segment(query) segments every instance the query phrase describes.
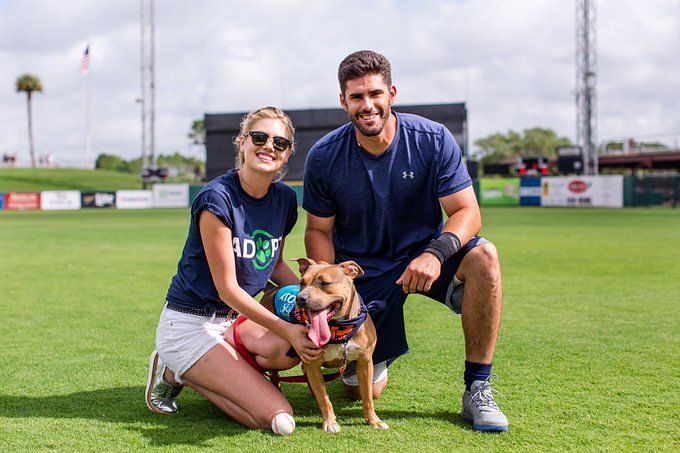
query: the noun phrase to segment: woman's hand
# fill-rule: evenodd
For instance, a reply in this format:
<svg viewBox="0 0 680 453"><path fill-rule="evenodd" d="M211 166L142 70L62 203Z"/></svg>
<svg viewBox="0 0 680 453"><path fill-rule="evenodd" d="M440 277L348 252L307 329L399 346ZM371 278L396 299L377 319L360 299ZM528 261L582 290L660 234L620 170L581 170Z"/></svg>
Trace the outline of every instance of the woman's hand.
<svg viewBox="0 0 680 453"><path fill-rule="evenodd" d="M305 326L297 324L289 324L286 329L286 338L301 359L303 363L309 363L317 361L323 356L323 349L316 346L308 337L308 328Z"/></svg>

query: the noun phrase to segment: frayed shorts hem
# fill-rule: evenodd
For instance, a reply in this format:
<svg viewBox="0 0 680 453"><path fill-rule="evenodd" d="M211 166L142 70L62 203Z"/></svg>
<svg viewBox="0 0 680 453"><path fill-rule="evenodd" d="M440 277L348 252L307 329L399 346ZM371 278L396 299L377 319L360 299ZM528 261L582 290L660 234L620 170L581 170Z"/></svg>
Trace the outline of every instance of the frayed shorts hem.
<svg viewBox="0 0 680 453"><path fill-rule="evenodd" d="M193 315L174 311L164 307L158 325L156 339L156 349L165 366L173 372L178 383L183 384L182 376L197 362L214 347L221 344L225 345L224 333L232 323L225 318Z"/></svg>

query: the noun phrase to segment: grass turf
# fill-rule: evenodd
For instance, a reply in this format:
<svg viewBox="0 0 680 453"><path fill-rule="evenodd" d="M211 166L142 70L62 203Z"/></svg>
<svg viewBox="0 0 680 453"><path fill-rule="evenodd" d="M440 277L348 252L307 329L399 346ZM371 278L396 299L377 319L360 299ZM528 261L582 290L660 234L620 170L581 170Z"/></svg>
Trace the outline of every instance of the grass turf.
<svg viewBox="0 0 680 453"><path fill-rule="evenodd" d="M190 390L180 396L181 415L169 418L149 413L143 402L144 384L159 311L187 232L187 210L42 212L0 212L0 340L0 443L4 450L191 450L203 448L227 450L317 451L331 449L367 451L534 450L677 450L680 442L680 320L677 313L680 305L680 212L673 210L594 210L494 208L484 210L484 235L496 243L502 260L506 306L495 362L499 402L511 421L510 433L499 435L476 434L460 419L463 361L463 339L459 321L442 306L419 296L411 297L405 308L411 352L391 366L389 388L376 403L378 415L392 427L388 432L374 432L363 424L360 404L345 401L337 381L328 386L343 431L333 438L321 432L319 410L303 385L283 385L296 414L298 429L290 439L243 429ZM285 245L287 258L302 256L303 216Z"/></svg>
<svg viewBox="0 0 680 453"><path fill-rule="evenodd" d="M70 190L93 191L98 190L102 191L109 190L138 189L142 187L139 175L105 170L61 169L35 169L13 168L0 169L0 192L10 192L56 190Z"/></svg>

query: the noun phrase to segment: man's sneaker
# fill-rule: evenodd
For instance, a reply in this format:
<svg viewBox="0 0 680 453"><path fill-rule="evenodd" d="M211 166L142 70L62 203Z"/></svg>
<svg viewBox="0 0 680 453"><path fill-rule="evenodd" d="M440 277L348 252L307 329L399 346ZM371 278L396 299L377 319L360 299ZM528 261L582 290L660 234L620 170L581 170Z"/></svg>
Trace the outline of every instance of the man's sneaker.
<svg viewBox="0 0 680 453"><path fill-rule="evenodd" d="M178 409L176 403L176 399L184 386L174 387L166 383L163 377L166 368L155 349L150 356L149 368L149 372L146 389L146 406L153 412L166 415L173 415L177 413Z"/></svg>
<svg viewBox="0 0 680 453"><path fill-rule="evenodd" d="M463 407L461 417L466 420L472 421L473 430L487 432L500 432L508 430L509 423L506 417L495 403L490 384L488 380L479 380L472 383L470 390L466 390L463 396L462 403Z"/></svg>

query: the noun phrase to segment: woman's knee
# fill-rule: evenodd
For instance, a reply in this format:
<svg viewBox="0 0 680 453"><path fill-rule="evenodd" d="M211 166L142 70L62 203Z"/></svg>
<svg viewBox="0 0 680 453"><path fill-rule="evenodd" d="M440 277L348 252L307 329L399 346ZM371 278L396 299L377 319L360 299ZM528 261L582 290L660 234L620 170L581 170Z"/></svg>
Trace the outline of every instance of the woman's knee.
<svg viewBox="0 0 680 453"><path fill-rule="evenodd" d="M273 422L277 415L284 413L286 414L292 419L293 410L287 400L281 395L281 401L274 402L274 407L267 407L266 409L252 413L253 418L255 419L258 425L259 429L266 430L271 430L278 434ZM285 421L288 417L283 417L276 421L278 422ZM285 430L285 426L281 426L279 427ZM293 430L295 425L293 420Z"/></svg>

